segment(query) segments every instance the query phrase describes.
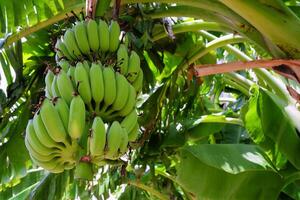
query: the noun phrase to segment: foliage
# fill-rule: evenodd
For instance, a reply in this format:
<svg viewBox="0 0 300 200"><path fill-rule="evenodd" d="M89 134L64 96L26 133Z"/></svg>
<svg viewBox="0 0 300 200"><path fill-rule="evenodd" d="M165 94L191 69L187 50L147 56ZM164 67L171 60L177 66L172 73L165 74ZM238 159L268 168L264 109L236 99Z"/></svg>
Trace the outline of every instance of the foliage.
<svg viewBox="0 0 300 200"><path fill-rule="evenodd" d="M24 131L27 122L43 94L44 82L44 72L48 66L56 66L53 51L55 40L76 18L71 10L79 16L86 3L81 0L13 1L0 0L0 45L1 85L6 82L8 87L0 89L0 163L0 199L62 199L73 199L77 197L88 199L93 196L99 199L105 199L112 195L120 199L199 199L203 198L216 199L252 199L258 197L262 199L300 199L299 181L300 119L299 102L293 99L286 88L291 87L300 94L299 83L288 80L270 70L258 69L201 77L195 77L192 67L199 64L211 64L243 60L281 58L298 59L300 50L298 41L299 29L299 2L290 0L242 1L235 0L207 1L202 0L194 1L159 0L154 3L150 0L127 0L121 1L119 20L122 30L126 31L132 44L130 48L134 49L141 58L142 67L145 77L143 92L139 97L138 105L140 129L140 137L120 163L112 163L111 167L103 166L98 172L96 179L88 183L72 179L73 170L60 174L50 174L39 169L31 162L24 144ZM103 18L109 19L113 11L111 6ZM105 12L98 8L98 14ZM108 1L102 1L106 6Z"/></svg>

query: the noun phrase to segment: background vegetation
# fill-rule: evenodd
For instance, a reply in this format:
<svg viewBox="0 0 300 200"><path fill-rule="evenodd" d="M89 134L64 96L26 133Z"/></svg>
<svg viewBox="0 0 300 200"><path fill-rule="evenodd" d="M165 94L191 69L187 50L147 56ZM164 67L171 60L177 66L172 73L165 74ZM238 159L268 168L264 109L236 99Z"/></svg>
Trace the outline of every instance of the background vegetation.
<svg viewBox="0 0 300 200"><path fill-rule="evenodd" d="M34 165L30 159L24 144L24 129L43 93L44 83L44 73L48 66L56 66L53 48L57 37L63 33L85 9L85 2L81 0L0 0L0 48L1 78L0 103L0 199L73 199L77 197L84 199L96 198L105 199L111 196L122 199L300 199L300 138L299 83L300 69L296 59L300 59L300 2L295 0L183 0L122 0L120 7L113 6L114 2L100 0L96 15L107 19L111 19L114 8L120 8L118 19L123 31L127 31L132 42L131 48L140 54L145 79L143 91L139 98L138 107L141 127L139 142L135 143L119 165L101 168L95 181L87 183L73 180L71 170L60 174L50 174ZM273 69L283 75L261 68L218 74L221 67L213 71L214 75L202 76L198 72L202 64L228 63L238 61L269 60L272 59L284 59L290 62L278 62Z"/></svg>

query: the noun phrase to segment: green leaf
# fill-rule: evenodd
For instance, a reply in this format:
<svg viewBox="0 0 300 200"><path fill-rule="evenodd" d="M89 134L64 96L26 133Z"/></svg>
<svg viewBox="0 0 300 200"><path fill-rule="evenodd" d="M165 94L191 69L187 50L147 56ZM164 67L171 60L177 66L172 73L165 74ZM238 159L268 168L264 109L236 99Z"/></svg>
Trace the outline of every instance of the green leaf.
<svg viewBox="0 0 300 200"><path fill-rule="evenodd" d="M264 152L256 146L250 145L234 144L236 145L222 144L218 144L214 145L210 144L203 144L201 145L184 147L181 152L181 159L178 168L178 175L177 180L185 189L191 192L199 199L225 199L242 199L246 200L259 199L277 199L277 198L284 183L283 179L271 166L265 158Z"/></svg>
<svg viewBox="0 0 300 200"><path fill-rule="evenodd" d="M65 191L65 189L68 183L69 178L69 174L67 170L62 173L58 174L53 174L49 173L44 176L44 177L36 187L31 191L29 200L50 199L61 199Z"/></svg>
<svg viewBox="0 0 300 200"><path fill-rule="evenodd" d="M210 135L221 131L226 124L229 124L242 125L242 122L238 119L234 118L230 118L223 115L206 115L200 117L202 118L187 120L185 123L187 130L188 137L191 139L196 140L202 139Z"/></svg>
<svg viewBox="0 0 300 200"><path fill-rule="evenodd" d="M259 113L261 120L262 128L265 135L271 138L278 147L279 151L283 153L292 164L298 169L300 169L300 159L299 155L300 147L300 139L297 133L296 129L291 122L284 110L284 108L281 103L279 98L273 94L267 91L261 89L259 96Z"/></svg>
<svg viewBox="0 0 300 200"><path fill-rule="evenodd" d="M26 163L29 159L29 155L24 143L24 139L19 135L20 136L15 136L13 139L9 140L9 141L6 148L7 148L7 154L9 158L9 160L12 165L14 172L14 178L20 178L26 175Z"/></svg>

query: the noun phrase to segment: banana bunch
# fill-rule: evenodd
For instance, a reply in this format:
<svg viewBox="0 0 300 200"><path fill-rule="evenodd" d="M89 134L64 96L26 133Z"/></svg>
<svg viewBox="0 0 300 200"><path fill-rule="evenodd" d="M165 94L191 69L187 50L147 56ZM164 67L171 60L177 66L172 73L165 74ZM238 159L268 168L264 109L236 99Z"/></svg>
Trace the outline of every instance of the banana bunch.
<svg viewBox="0 0 300 200"><path fill-rule="evenodd" d="M140 59L136 51L128 51L128 37L125 42L120 44L120 27L116 21L112 21L109 25L103 20L96 21L91 19L86 21L78 21L58 39L55 45L57 67L53 70L48 70L45 79L45 98L36 114L27 124L25 140L26 146L32 159L36 164L53 173L60 173L68 169L76 168L74 172L76 178L93 179L93 164L102 165L107 163L114 162L127 152L129 143L137 140L139 133L138 115L135 109L137 94L141 91L143 82L143 72L140 66Z"/></svg>
<svg viewBox="0 0 300 200"><path fill-rule="evenodd" d="M104 123L100 117L95 117L92 124L91 132L89 140L89 149L92 160L95 164L99 164L102 161L106 159L111 160L115 160L119 158L126 153L128 147L128 143L136 140L139 131L138 128L137 115L136 110L132 110L130 114L123 119L121 123L117 121L113 121L110 125Z"/></svg>
<svg viewBox="0 0 300 200"><path fill-rule="evenodd" d="M28 122L26 130L25 143L32 159L36 164L53 173L59 173L67 169L72 169L76 163L76 156L78 149L78 145L77 141L83 133L85 126L85 106L83 101L80 96L76 96L71 99L70 106L68 104L63 98L54 98L52 103L48 98L44 99L39 111L35 113L33 119Z"/></svg>
<svg viewBox="0 0 300 200"><path fill-rule="evenodd" d="M78 21L71 29L67 29L63 36L57 40L55 47L57 60L64 58L71 61L77 61L84 57L90 57L90 55L94 54L110 52L114 52L118 49L120 41L120 29L119 24L115 21L111 21L109 26L105 21L101 20L97 23L94 19L90 19L87 21Z"/></svg>

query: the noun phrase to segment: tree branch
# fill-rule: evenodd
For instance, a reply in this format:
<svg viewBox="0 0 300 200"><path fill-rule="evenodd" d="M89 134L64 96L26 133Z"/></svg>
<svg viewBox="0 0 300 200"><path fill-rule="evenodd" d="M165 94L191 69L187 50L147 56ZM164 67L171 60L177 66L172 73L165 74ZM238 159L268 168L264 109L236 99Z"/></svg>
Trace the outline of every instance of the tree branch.
<svg viewBox="0 0 300 200"><path fill-rule="evenodd" d="M299 82L300 82L300 60L289 60L279 59L275 59L273 60L265 60L245 61L241 61L222 64L216 64L198 65L194 66L195 75L198 76L203 76L222 73L230 72L254 68L274 68L275 71L288 78L293 79Z"/></svg>

